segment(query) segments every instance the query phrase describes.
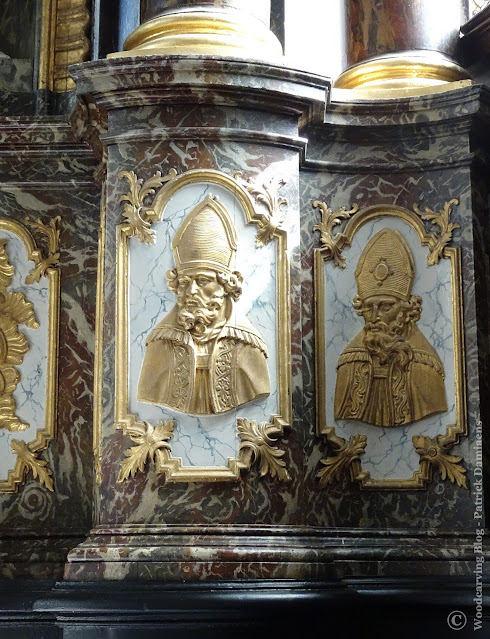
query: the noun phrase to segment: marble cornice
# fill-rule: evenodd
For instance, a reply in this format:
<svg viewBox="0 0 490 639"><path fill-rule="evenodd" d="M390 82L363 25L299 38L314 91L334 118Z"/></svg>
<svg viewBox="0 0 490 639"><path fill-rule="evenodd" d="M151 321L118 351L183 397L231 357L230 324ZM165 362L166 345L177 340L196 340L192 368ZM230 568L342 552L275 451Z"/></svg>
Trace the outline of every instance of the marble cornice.
<svg viewBox="0 0 490 639"><path fill-rule="evenodd" d="M71 66L71 72L77 83L78 94L91 94L98 106L110 110L136 106L159 104L208 104L241 107L258 107L262 110L281 114L301 116L309 121L322 121L331 81L327 78L277 65L237 59L195 55L191 56L168 55L164 56L150 56L104 60Z"/></svg>

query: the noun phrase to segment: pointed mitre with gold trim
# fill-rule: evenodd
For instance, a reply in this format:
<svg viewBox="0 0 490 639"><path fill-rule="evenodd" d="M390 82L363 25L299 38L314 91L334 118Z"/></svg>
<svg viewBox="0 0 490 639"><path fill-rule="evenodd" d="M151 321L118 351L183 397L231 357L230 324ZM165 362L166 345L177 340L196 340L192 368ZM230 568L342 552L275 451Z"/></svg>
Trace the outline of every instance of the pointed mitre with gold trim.
<svg viewBox="0 0 490 639"><path fill-rule="evenodd" d="M362 300L375 295L389 295L407 301L410 297L415 274L413 257L409 247L400 232L385 228L378 232L367 244L360 258L355 272L358 288L358 293Z"/></svg>
<svg viewBox="0 0 490 639"><path fill-rule="evenodd" d="M177 269L181 272L191 269L200 268L209 268L223 272L232 273L234 266L235 256L237 248L237 234L232 220L228 212L218 199L209 194L205 199L196 206L184 219L173 240L172 247Z"/></svg>

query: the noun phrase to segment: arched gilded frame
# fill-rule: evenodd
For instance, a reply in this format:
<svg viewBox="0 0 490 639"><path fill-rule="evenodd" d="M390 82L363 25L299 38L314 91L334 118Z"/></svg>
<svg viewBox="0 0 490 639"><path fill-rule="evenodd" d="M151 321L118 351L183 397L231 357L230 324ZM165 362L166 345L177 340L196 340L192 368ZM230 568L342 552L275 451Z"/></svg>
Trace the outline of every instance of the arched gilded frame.
<svg viewBox="0 0 490 639"><path fill-rule="evenodd" d="M315 249L315 314L317 433L328 441L330 456L322 460L323 467L318 474L322 486L338 481L345 472L363 488L390 489L419 489L426 486L435 470L462 486L467 486L464 468L459 465L461 458L448 454L461 436L467 434L462 316L460 248L447 246L457 225L450 222L451 211L457 200L451 200L439 214L427 209L424 215L415 204L414 212L398 206L381 205L358 209L333 211L323 202L315 202L313 206L321 210L322 220L315 228L321 235L322 248ZM392 228L411 241L412 250L416 252L415 269L420 273L419 284L415 281L414 289L424 281L431 281L447 294L445 337L446 350L451 343L451 353L446 355L446 368L450 369L451 383L445 381L450 411L435 418L425 427L423 421L385 428L359 421L334 419L334 396L338 366L343 349L361 328L361 319L348 337L343 336L339 324L346 325L356 316L351 303L356 292L354 270L372 234L386 227ZM363 465L369 441L378 437L388 439L391 447L402 452L397 462L390 462L393 468L401 465L404 456L417 454L420 458L410 477L374 477ZM442 343L441 331L433 321L430 338ZM380 466L384 461L384 453L371 449L371 455ZM430 294L423 293L422 302L429 311L432 303ZM438 231L427 231L424 221L430 221ZM423 258L416 245L429 248L428 257L425 248ZM333 232L348 220L341 232Z"/></svg>
<svg viewBox="0 0 490 639"><path fill-rule="evenodd" d="M129 436L136 445L126 451L126 459L122 461L119 481L123 481L143 469L148 460L155 461L158 472L163 473L169 481L229 481L238 479L241 471L250 467L254 460L260 460L260 474L269 473L282 479L289 479L282 456L285 452L272 445L291 423L291 381L290 343L291 337L289 299L289 263L287 251L287 233L273 218L274 209L285 205L286 201L270 193L269 206L262 211L251 196L255 189L238 175L232 177L216 170L192 170L179 175L172 169L165 177L158 173L146 181L138 180L134 173L123 172L119 175L130 184L130 192L121 198L125 205L124 222L117 227L116 375L115 402L116 427ZM227 414L228 423L222 425L240 442L237 454L228 458L225 465L185 465L180 457L173 457L170 442L174 434L175 419L150 420L140 418L138 414L130 410L131 396L131 363L130 314L131 259L130 241L143 252L155 241L154 224L167 220L168 207L175 196L186 198L193 187L199 190L202 186L211 200L221 201L244 216L243 224L259 227L254 249L260 252L266 244L274 257L273 264L275 287L272 307L276 318L275 325L270 327L274 343L269 340L268 348L273 351L274 369L271 373L271 396L276 407L273 413L247 418L248 405L240 406L235 416L233 411ZM150 205L145 205L154 194L158 190ZM261 259L258 254L252 261L259 263ZM185 205L192 208L197 202ZM259 403L254 408L257 415ZM267 260L263 251L261 258Z"/></svg>

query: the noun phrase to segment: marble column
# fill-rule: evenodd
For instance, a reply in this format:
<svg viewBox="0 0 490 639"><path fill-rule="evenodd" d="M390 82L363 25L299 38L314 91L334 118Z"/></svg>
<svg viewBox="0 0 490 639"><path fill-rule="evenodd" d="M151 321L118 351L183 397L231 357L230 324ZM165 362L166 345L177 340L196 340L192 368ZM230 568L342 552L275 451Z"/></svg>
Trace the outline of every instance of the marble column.
<svg viewBox="0 0 490 639"><path fill-rule="evenodd" d="M336 87L350 89L377 89L420 88L463 79L469 77L457 62L459 47L459 28L465 21L468 9L466 0L448 0L443 6L431 0L417 0L409 2L402 0L384 0L374 3L369 0L345 0L345 17L346 49L348 69L341 74L336 82Z"/></svg>

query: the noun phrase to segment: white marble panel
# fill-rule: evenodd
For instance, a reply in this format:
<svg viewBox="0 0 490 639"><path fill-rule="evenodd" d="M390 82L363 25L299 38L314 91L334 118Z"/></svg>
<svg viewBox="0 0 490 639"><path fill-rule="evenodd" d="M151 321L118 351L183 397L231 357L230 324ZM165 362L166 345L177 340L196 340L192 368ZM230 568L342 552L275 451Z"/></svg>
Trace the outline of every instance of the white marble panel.
<svg viewBox="0 0 490 639"><path fill-rule="evenodd" d="M155 245L141 244L137 238L131 238L129 245L129 316L129 411L154 424L161 420L175 420L175 434L171 441L173 457L180 457L184 466L226 466L228 459L237 456L239 442L236 433L236 421L238 417L267 422L278 410L277 356L276 335L277 318L276 309L276 242L261 248L255 247L256 225L246 223L245 213L236 197L224 187L208 183L198 183L185 186L174 195L163 212L162 221L153 225L156 235ZM235 267L244 277L242 297L233 305L237 315L245 315L262 336L270 353L267 361L272 393L267 397L248 402L234 410L219 415L203 416L187 415L169 408L137 401L137 387L145 351L145 340L153 328L175 305L176 297L168 288L165 273L176 266L170 244L184 217L209 194L219 197L234 221L238 237L238 245Z"/></svg>
<svg viewBox="0 0 490 639"><path fill-rule="evenodd" d="M48 279L42 277L39 283L25 284L26 277L33 267L33 263L29 261L26 247L20 238L12 232L1 230L0 238L9 238L6 247L10 263L16 270L8 291L23 293L27 301L33 303L39 328L32 329L20 324L19 330L27 337L30 347L21 365L16 367L20 373L21 379L13 395L17 406L16 414L21 421L29 425L27 430L20 432L10 432L5 429L0 429L0 481L7 480L9 471L15 467L16 457L12 452L10 443L12 439L21 440L29 443L35 440L37 431L45 428L45 415L47 372L49 293Z"/></svg>
<svg viewBox="0 0 490 639"><path fill-rule="evenodd" d="M368 437L365 453L361 458L363 469L370 472L373 479L410 479L419 466L420 459L411 441L414 435L425 435L431 438L446 431L447 426L456 422L454 357L452 313L451 262L446 258L430 268L427 264L428 248L421 245L419 237L410 224L396 217L383 217L367 223L356 233L351 247L343 250L347 265L345 269L335 268L332 262L326 262L324 268L325 304L326 372L326 408L327 424L335 427L337 434L347 439L353 434L364 434ZM442 361L445 373L445 386L448 409L446 413L431 416L408 425L385 428L368 424L355 420L336 420L334 416L334 401L337 361L345 347L364 326L364 320L356 314L351 302L358 291L354 273L363 250L371 238L383 228L398 230L407 242L413 254L415 265L415 277L412 294L422 296L422 313L417 325L435 349Z"/></svg>

